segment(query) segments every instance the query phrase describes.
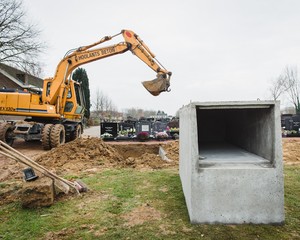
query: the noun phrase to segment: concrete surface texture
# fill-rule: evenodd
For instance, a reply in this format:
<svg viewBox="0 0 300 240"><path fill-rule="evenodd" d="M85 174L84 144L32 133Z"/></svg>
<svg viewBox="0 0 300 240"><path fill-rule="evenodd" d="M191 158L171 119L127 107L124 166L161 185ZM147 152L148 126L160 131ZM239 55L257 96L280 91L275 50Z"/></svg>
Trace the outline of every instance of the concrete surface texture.
<svg viewBox="0 0 300 240"><path fill-rule="evenodd" d="M284 223L284 199L281 136L279 103L272 101L252 101L250 102L194 102L180 109L180 150L179 154L180 160L180 176L188 210L191 223L213 223L236 224L248 223L279 224Z"/></svg>
<svg viewBox="0 0 300 240"><path fill-rule="evenodd" d="M92 127L84 128L83 134L83 137L96 137L100 138L100 126L90 126Z"/></svg>

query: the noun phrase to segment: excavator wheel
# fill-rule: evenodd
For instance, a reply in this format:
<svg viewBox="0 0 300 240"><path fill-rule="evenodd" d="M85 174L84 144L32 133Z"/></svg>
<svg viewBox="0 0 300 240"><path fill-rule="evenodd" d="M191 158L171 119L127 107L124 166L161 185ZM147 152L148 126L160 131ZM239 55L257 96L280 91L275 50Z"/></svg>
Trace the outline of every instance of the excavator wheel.
<svg viewBox="0 0 300 240"><path fill-rule="evenodd" d="M49 150L51 149L50 136L51 131L54 125L52 124L46 124L43 129L42 134L42 145L44 150Z"/></svg>
<svg viewBox="0 0 300 240"><path fill-rule="evenodd" d="M72 141L76 139L81 137L82 131L82 127L79 123L76 127L74 132L72 132L71 137L70 141L71 140Z"/></svg>
<svg viewBox="0 0 300 240"><path fill-rule="evenodd" d="M13 134L13 130L14 128L12 124L8 123L1 123L0 126L0 140L11 146L12 146L12 145L14 141Z"/></svg>
<svg viewBox="0 0 300 240"><path fill-rule="evenodd" d="M52 148L57 147L65 143L65 129L63 125L61 124L55 124L51 130L50 136L50 140L51 146Z"/></svg>

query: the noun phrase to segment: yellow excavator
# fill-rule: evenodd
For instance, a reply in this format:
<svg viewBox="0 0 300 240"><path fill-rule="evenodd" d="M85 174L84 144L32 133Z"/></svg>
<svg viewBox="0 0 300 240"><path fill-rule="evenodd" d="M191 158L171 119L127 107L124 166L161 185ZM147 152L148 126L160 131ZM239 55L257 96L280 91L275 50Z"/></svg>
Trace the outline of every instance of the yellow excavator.
<svg viewBox="0 0 300 240"><path fill-rule="evenodd" d="M21 116L25 117L25 121L7 121L0 124L0 140L12 145L15 138L22 138L26 141L35 140L41 140L44 149L47 150L60 145L77 138L83 133L83 117L85 109L84 99L80 84L71 79L72 71L81 65L108 57L123 53L129 50L152 69L157 73L156 79L142 82L143 85L152 95L157 96L162 92L169 91L171 72L167 71L157 59L140 37L132 31L128 30L123 30L119 33L112 36L106 36L96 43L70 50L58 64L54 77L45 79L43 85L43 89L41 93L29 91L8 91L4 89L0 90L0 115L6 115ZM95 47L110 40L118 35L122 35L125 41L109 46L98 48Z"/></svg>

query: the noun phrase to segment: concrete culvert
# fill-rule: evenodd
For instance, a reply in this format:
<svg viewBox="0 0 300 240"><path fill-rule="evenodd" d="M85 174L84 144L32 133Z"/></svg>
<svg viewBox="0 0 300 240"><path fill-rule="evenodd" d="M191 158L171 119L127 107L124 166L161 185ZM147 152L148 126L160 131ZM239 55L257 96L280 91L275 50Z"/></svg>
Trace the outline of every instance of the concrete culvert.
<svg viewBox="0 0 300 240"><path fill-rule="evenodd" d="M244 223L267 224L280 224L284 222L284 199L280 115L279 102L269 101L253 101L249 102L194 102L180 109L180 175L191 223L205 223L240 224Z"/></svg>

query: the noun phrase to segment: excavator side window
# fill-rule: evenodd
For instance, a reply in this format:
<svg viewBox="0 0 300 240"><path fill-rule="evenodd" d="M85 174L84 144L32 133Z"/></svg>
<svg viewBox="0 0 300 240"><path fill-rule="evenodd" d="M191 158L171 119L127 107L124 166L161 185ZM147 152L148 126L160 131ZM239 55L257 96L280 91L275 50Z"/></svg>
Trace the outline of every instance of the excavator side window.
<svg viewBox="0 0 300 240"><path fill-rule="evenodd" d="M48 82L47 85L46 92L46 96L49 96L50 92L51 82Z"/></svg>
<svg viewBox="0 0 300 240"><path fill-rule="evenodd" d="M81 90L79 86L79 85L76 84L75 87L76 98L77 104L81 106L82 105L80 90Z"/></svg>
<svg viewBox="0 0 300 240"><path fill-rule="evenodd" d="M71 112L74 106L73 102L68 102L67 100L64 110L64 112Z"/></svg>
<svg viewBox="0 0 300 240"><path fill-rule="evenodd" d="M72 93L70 88L67 95L67 99L70 99L72 97Z"/></svg>
<svg viewBox="0 0 300 240"><path fill-rule="evenodd" d="M66 112L71 112L74 106L74 102L73 104L72 100L70 100L66 102L64 110ZM73 94L72 93L71 88L69 88L67 95L67 99L71 99Z"/></svg>
<svg viewBox="0 0 300 240"><path fill-rule="evenodd" d="M77 85L76 83L75 88L76 100L78 105L75 111L76 114L80 114L83 113L84 109L84 102L81 89L80 85Z"/></svg>

